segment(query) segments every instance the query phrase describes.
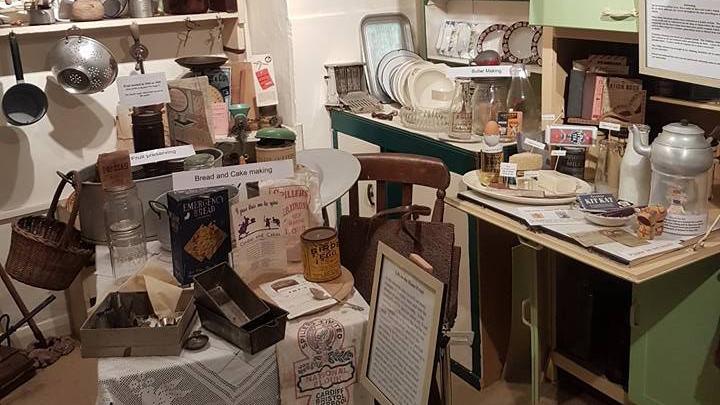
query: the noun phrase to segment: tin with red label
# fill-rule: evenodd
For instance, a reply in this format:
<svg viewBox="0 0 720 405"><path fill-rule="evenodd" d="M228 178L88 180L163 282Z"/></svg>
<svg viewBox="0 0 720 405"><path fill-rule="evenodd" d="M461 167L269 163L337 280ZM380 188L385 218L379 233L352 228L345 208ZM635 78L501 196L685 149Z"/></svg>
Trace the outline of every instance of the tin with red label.
<svg viewBox="0 0 720 405"><path fill-rule="evenodd" d="M341 273L339 244L337 232L334 228L328 227L317 227L306 230L301 236L301 240L303 255L304 276L306 280L313 282L327 282L339 277Z"/></svg>

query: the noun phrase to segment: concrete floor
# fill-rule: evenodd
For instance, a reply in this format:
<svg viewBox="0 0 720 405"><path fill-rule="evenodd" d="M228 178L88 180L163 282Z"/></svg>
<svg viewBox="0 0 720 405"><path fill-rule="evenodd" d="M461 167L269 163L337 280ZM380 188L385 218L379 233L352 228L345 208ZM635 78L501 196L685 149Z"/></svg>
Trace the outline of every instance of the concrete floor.
<svg viewBox="0 0 720 405"><path fill-rule="evenodd" d="M82 359L78 348L73 353L60 359L57 363L44 370L39 370L37 375L31 380L0 401L4 405L94 405L97 392L97 359ZM481 391L477 390L458 378L454 376L453 385L453 405L529 405L529 385L521 384L497 383ZM612 402L599 401L585 394L579 393L559 392L554 386L548 385L543 388L542 405L597 405L612 404Z"/></svg>

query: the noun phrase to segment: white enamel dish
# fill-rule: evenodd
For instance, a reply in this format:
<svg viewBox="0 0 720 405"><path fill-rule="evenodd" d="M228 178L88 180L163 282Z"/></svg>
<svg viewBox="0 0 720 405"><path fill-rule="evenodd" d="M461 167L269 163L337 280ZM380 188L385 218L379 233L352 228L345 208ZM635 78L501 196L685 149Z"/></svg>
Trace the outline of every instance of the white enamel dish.
<svg viewBox="0 0 720 405"><path fill-rule="evenodd" d="M408 85L410 98L413 106L428 109L446 109L450 107L454 90L454 83L446 76L447 65L442 65L430 64L415 70L410 76Z"/></svg>
<svg viewBox="0 0 720 405"><path fill-rule="evenodd" d="M486 196L499 200L513 203L529 205L560 205L573 203L576 199L576 195L590 193L592 192L592 187L587 182L568 175L560 174L576 182L576 187L575 196L556 198L538 198L514 196L503 193L496 189L484 186L480 183L479 176L479 170L475 170L467 173L463 176L463 182L468 188Z"/></svg>

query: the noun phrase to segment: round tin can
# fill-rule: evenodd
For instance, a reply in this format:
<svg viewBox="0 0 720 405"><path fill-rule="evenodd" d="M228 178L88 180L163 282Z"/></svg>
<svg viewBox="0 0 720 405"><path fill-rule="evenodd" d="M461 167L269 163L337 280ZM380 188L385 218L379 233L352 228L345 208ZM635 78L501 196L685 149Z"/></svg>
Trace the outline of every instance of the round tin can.
<svg viewBox="0 0 720 405"><path fill-rule="evenodd" d="M256 145L255 149L257 162L263 162L283 160L291 160L295 161L296 157L296 150L294 142L287 142L287 144L279 146L266 146Z"/></svg>
<svg viewBox="0 0 720 405"><path fill-rule="evenodd" d="M305 279L312 282L325 282L333 280L341 275L339 242L336 229L329 227L315 227L307 230L301 235L302 255Z"/></svg>

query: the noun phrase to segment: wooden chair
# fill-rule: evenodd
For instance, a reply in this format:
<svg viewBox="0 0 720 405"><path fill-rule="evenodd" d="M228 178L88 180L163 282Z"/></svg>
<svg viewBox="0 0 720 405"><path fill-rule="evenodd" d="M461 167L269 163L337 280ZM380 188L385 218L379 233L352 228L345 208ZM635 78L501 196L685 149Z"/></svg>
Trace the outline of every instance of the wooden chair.
<svg viewBox="0 0 720 405"><path fill-rule="evenodd" d="M450 184L450 173L444 162L437 158L410 154L388 153L355 154L361 165L361 172L358 181L377 181L377 187L375 208L377 212L390 208L387 203L388 189L389 184L400 184L402 195L399 206L412 205L413 185L425 186L436 189L436 197L431 214L430 222L443 222L444 214L444 199L446 195L446 191ZM437 384L432 384L429 404L451 404L450 360L448 348L448 339L442 338L438 343L438 349L440 353L440 365L442 372L442 397ZM456 247L450 276L451 280L447 303L449 309L446 313L444 323L449 326L453 325L457 312L457 300L460 248ZM359 188L357 183L349 190L349 215L359 217Z"/></svg>
<svg viewBox="0 0 720 405"><path fill-rule="evenodd" d="M436 189L436 198L432 213L431 222L442 222L444 215L444 201L446 190L450 184L450 174L446 165L440 159L417 155L393 153L372 153L355 155L362 165L359 180L377 181L376 210L380 211L391 207L387 207L387 183L396 183L402 186L402 196L401 205L412 205L413 185L427 186ZM358 185L356 184L350 189L349 196L350 201L349 210L351 216L359 216L359 200Z"/></svg>

